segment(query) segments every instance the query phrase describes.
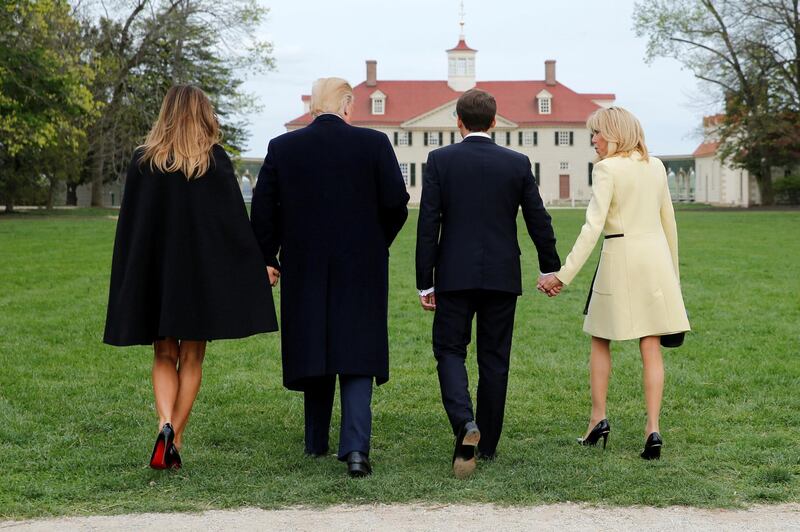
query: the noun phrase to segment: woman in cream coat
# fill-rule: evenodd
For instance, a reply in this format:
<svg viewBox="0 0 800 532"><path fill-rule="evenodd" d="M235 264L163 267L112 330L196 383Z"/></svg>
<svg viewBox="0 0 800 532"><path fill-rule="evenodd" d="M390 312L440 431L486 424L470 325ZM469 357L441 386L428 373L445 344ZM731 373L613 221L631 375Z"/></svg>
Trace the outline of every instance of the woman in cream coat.
<svg viewBox="0 0 800 532"><path fill-rule="evenodd" d="M647 413L646 442L642 458L659 458L662 441L659 432L659 417L663 388L664 372L660 344L660 336L690 330L680 288L677 231L665 169L661 161L648 155L640 122L629 112L619 107L597 110L587 121L599 160L593 168L593 193L586 214L586 221L564 265L555 275L544 278L538 287L552 297L564 286L571 283L587 260L601 234L604 238L600 259L585 312L584 331L591 335L590 371L592 410L588 432L578 441L585 445L595 445L602 436L604 447L610 430L606 414L606 399L611 367L610 341L638 339L643 363L643 375Z"/></svg>

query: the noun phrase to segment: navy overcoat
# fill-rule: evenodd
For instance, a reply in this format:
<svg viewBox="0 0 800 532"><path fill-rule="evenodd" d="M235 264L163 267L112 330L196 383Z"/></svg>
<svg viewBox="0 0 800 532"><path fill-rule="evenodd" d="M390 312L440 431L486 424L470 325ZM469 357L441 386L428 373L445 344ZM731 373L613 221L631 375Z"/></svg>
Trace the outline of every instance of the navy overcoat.
<svg viewBox="0 0 800 532"><path fill-rule="evenodd" d="M389 247L406 220L408 196L393 149L386 135L370 129L351 126L336 115L322 114L307 127L278 136L271 141L253 194L251 222L266 263L280 270L283 383L289 389L304 390L308 378L336 374L373 376L380 385L389 378L387 317Z"/></svg>

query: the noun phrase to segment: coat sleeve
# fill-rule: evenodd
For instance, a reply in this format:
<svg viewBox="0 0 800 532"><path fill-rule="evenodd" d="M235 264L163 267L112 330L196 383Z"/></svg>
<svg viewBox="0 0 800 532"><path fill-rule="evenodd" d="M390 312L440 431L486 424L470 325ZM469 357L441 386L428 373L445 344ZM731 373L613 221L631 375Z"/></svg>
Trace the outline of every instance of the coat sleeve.
<svg viewBox="0 0 800 532"><path fill-rule="evenodd" d="M557 278L565 284L571 283L590 255L603 229L613 194L613 179L607 164L601 161L594 168L592 174L593 181L592 194L586 213L586 220L574 245L566 260L564 266L556 273Z"/></svg>
<svg viewBox="0 0 800 532"><path fill-rule="evenodd" d="M425 171L423 175L423 184L417 230L416 257L416 271L417 289L424 290L434 287L434 268L437 257L442 214L441 192L438 173L433 151L428 156Z"/></svg>
<svg viewBox="0 0 800 532"><path fill-rule="evenodd" d="M545 208L533 175L531 171L529 158L525 157L527 165L524 178L521 204L522 212L528 232L534 243L537 250L540 272L549 273L558 271L561 263L556 248L556 240L552 226L550 215Z"/></svg>
<svg viewBox="0 0 800 532"><path fill-rule="evenodd" d="M381 139L378 148L378 154L377 183L380 221L386 241L387 248L390 247L395 238L403 226L408 216L407 205L409 198L395 154L387 136L380 134Z"/></svg>
<svg viewBox="0 0 800 532"><path fill-rule="evenodd" d="M268 266L280 269L280 264L277 257L281 246L281 208L278 177L278 170L275 164L274 142L270 142L265 160L259 173L251 204L251 225L265 261Z"/></svg>
<svg viewBox="0 0 800 532"><path fill-rule="evenodd" d="M677 227L672 202L665 170L662 165L662 171L664 179L664 185L662 193L662 200L660 210L660 215L661 223L670 251L676 277L680 280L679 270L678 249L678 242Z"/></svg>

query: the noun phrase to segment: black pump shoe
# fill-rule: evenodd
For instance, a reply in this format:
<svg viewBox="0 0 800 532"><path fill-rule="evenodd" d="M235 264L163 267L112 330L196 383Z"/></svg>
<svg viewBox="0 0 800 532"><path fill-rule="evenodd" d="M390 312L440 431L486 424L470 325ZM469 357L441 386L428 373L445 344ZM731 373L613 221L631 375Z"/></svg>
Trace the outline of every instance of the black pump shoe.
<svg viewBox="0 0 800 532"><path fill-rule="evenodd" d="M607 419L603 419L595 426L585 438L577 438L577 442L581 445L588 446L595 446L601 437L603 438L603 447L605 450L610 430L610 425Z"/></svg>
<svg viewBox="0 0 800 532"><path fill-rule="evenodd" d="M165 423L158 435L155 443L149 464L151 468L161 470L169 468L168 459L168 454L170 449L173 445L174 431L170 423Z"/></svg>
<svg viewBox="0 0 800 532"><path fill-rule="evenodd" d="M660 459L661 449L663 442L662 438L658 432L653 432L647 438L643 452L639 455L646 460Z"/></svg>

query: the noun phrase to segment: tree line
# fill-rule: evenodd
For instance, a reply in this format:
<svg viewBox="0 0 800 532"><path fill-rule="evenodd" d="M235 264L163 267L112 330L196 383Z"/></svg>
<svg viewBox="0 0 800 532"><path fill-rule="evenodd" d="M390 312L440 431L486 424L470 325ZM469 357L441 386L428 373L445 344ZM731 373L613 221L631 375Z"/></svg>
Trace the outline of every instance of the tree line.
<svg viewBox="0 0 800 532"><path fill-rule="evenodd" d="M126 169L134 149L142 140L157 116L161 101L168 88L177 83L190 83L199 86L209 95L220 118L226 148L237 154L246 139L246 123L239 117L258 108L254 97L242 91L242 73L265 71L274 68L271 44L257 38L256 30L269 11L252 0L29 0L0 0L0 201L9 213L21 201L52 206L54 193L60 183L66 183L68 204L75 204L78 185L91 183L91 205L103 206L103 184L119 177Z"/></svg>
<svg viewBox="0 0 800 532"><path fill-rule="evenodd" d="M721 142L718 154L731 165L747 170L757 181L763 205L772 205L776 199L797 203L800 198L800 52L800 13L797 0L643 0L635 5L635 28L638 35L648 37L648 58L673 57L694 73L724 106L717 132ZM773 168L782 169L786 176L773 182Z"/></svg>

